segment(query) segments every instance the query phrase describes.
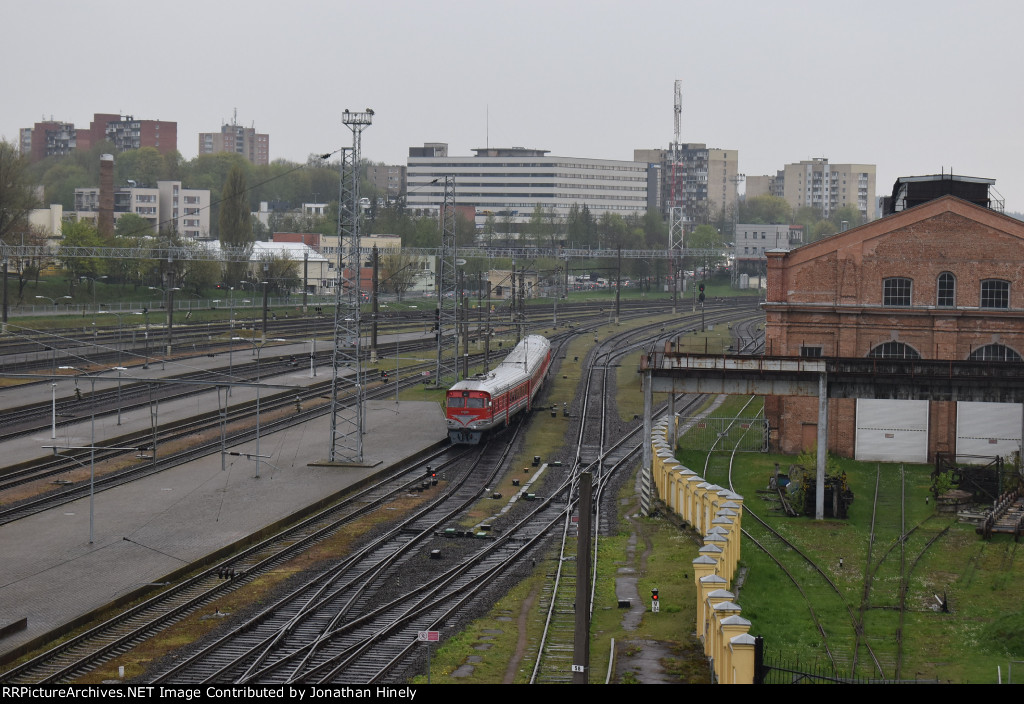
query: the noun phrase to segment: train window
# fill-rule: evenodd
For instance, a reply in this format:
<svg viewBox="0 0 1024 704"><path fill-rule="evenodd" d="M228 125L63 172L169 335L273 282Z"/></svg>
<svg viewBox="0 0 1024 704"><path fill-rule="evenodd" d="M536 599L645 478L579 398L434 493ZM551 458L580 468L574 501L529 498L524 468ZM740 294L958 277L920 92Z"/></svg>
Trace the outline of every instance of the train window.
<svg viewBox="0 0 1024 704"><path fill-rule="evenodd" d="M468 399L467 408L484 408L484 399L479 397L472 397Z"/></svg>
<svg viewBox="0 0 1024 704"><path fill-rule="evenodd" d="M464 407L464 403L462 398L457 396L450 396L448 399L448 404L447 404L449 408L460 408Z"/></svg>

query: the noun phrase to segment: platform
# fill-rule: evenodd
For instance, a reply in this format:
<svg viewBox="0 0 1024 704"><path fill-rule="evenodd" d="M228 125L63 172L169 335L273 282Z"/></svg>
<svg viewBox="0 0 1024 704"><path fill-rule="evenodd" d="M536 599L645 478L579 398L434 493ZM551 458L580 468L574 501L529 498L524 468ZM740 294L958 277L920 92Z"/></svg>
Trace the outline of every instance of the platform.
<svg viewBox="0 0 1024 704"><path fill-rule="evenodd" d="M224 471L219 453L95 495L95 543L89 544L89 499L84 499L0 527L0 543L3 547L3 569L0 573L0 626L27 617L28 628L0 639L0 656L114 600L157 581L189 564L393 464L448 439L443 412L437 403L404 402L399 405L392 401L369 401L363 455L370 468L356 469L312 466L328 453L330 414L300 426L262 436L260 451L271 458L261 462L260 478L255 478L255 461L231 455ZM231 447L233 451L255 453L255 441Z"/></svg>

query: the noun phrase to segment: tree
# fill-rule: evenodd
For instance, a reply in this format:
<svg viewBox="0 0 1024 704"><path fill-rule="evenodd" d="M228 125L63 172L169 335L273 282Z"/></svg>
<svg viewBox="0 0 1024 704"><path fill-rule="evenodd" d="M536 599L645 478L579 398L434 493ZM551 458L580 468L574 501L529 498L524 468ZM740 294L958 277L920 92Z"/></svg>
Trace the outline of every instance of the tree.
<svg viewBox="0 0 1024 704"><path fill-rule="evenodd" d="M38 206L38 201L33 183L28 174L29 163L27 158L20 155L16 146L8 141L0 141L0 242L13 243L12 235L28 232L28 217L31 211Z"/></svg>
<svg viewBox="0 0 1024 704"><path fill-rule="evenodd" d="M15 255L10 258L10 266L18 275L18 298L20 302L24 297L24 290L29 280L34 278L38 285L40 272L43 267L43 259L40 255L28 256ZM48 236L44 228L31 225L23 237L19 237L19 241L25 245L38 247L46 245Z"/></svg>
<svg viewBox="0 0 1024 704"><path fill-rule="evenodd" d="M790 224L792 216L791 209L788 203L782 198L775 196L765 195L751 198L747 200L740 206L739 221L743 223L758 224Z"/></svg>
<svg viewBox="0 0 1024 704"><path fill-rule="evenodd" d="M691 233L686 237L686 247L689 249L719 249L723 248L723 240L720 233L713 226L707 225L700 225ZM721 259L720 257L708 257L707 263L715 263Z"/></svg>
<svg viewBox="0 0 1024 704"><path fill-rule="evenodd" d="M686 245L688 249L717 249L722 247L722 239L720 234L712 225L699 225L686 239Z"/></svg>
<svg viewBox="0 0 1024 704"><path fill-rule="evenodd" d="M398 300L402 300L405 293L413 284L419 271L416 260L410 254L403 250L399 250L380 255L380 268L381 284L385 290L396 294Z"/></svg>
<svg viewBox="0 0 1024 704"><path fill-rule="evenodd" d="M536 204L531 215L527 230L530 238L529 243L536 247L541 245L545 237L546 230L546 226L543 208L540 204Z"/></svg>
<svg viewBox="0 0 1024 704"><path fill-rule="evenodd" d="M857 227L864 223L864 218L860 210L852 206L843 206L833 212L830 219L835 226L842 231L843 222L846 222L849 228Z"/></svg>
<svg viewBox="0 0 1024 704"><path fill-rule="evenodd" d="M219 217L219 232L220 242L223 248L243 249L253 243L253 233L250 223L251 214L248 199L246 176L242 168L237 164L231 168L223 188ZM248 268L246 262L232 262L227 265L227 275L229 282L243 279Z"/></svg>
<svg viewBox="0 0 1024 704"><path fill-rule="evenodd" d="M116 178L118 184L123 184L130 180L135 182L138 187L156 187L158 181L164 178L166 163L164 156L154 147L143 147L136 150L130 150L118 154L115 160Z"/></svg>
<svg viewBox="0 0 1024 704"><path fill-rule="evenodd" d="M490 247L493 243L493 239L496 231L496 221L492 212L488 212L486 216L483 228L483 244Z"/></svg>
<svg viewBox="0 0 1024 704"><path fill-rule="evenodd" d="M668 241L668 224L659 212L655 209L650 209L645 212L642 221L645 245L649 248L661 248L666 246Z"/></svg>
<svg viewBox="0 0 1024 704"><path fill-rule="evenodd" d="M76 247L99 247L105 245L96 227L92 222L85 220L80 220L73 222L65 222L62 226L62 239L61 250ZM74 282L81 277L89 276L94 278L101 273L103 266L103 260L97 257L58 256L69 280L69 293L73 293Z"/></svg>
<svg viewBox="0 0 1024 704"><path fill-rule="evenodd" d="M223 280L223 269L221 263L209 260L208 255L209 251L205 245L198 243L192 243L189 247L201 255L188 262L182 282L184 288L194 291L197 296L202 296L204 291L212 288Z"/></svg>
<svg viewBox="0 0 1024 704"><path fill-rule="evenodd" d="M269 254L261 257L265 274L270 290L280 293L287 293L301 286L302 281L299 275L298 262L292 260L286 255Z"/></svg>
<svg viewBox="0 0 1024 704"><path fill-rule="evenodd" d="M125 213L120 215L115 225L115 237L127 238L136 240L142 237L154 235L153 227L151 223L137 214L131 213Z"/></svg>

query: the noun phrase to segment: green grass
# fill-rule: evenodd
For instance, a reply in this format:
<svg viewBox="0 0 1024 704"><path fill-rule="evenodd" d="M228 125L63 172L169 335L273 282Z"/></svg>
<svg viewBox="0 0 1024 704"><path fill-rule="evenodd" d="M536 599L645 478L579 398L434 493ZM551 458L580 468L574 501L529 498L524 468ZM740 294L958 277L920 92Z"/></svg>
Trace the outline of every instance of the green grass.
<svg viewBox="0 0 1024 704"><path fill-rule="evenodd" d="M1024 654L1024 614L1019 605L1016 586L1024 577L1024 565L1011 538L1001 535L986 543L975 534L973 526L955 523L953 517L936 513L929 494L931 466L882 464L837 458L836 463L856 497L847 520L816 521L810 518L786 518L773 511L758 492L766 489L776 463L786 473L796 457L757 453L738 453L730 478L735 490L745 497L745 505L811 557L839 587L841 598L795 559L783 559L799 579L822 622L841 672L852 669L855 630L847 606L859 617L866 573L872 576L870 602L864 616L864 630L886 678L895 676L899 634L903 641L901 678L936 679L955 683L994 682L996 666L1001 664L1005 681L1010 660ZM744 617L752 621L751 634L764 636L768 654L825 668L828 659L803 597L775 563L748 541L743 546L742 565L748 573L739 597ZM728 453L717 453L704 478L729 487ZM782 552L781 544L748 516L742 525L757 540ZM700 473L707 454L698 449L679 449L679 460ZM857 656L856 676L879 677L863 646ZM900 561L906 558L906 612L902 625L899 620ZM876 540L868 555L877 467L879 471L879 507L875 517ZM711 415L725 417L735 414L744 399L735 396ZM948 597L952 613L935 611L935 595ZM906 516L899 509L905 478ZM903 526L910 535L901 543Z"/></svg>
<svg viewBox="0 0 1024 704"><path fill-rule="evenodd" d="M702 683L707 681L707 669L702 657L695 654L698 645L693 633L696 616L696 589L693 581L691 563L699 555L696 543L671 523L657 518L636 518L630 523L621 515L618 535L600 538L598 574L591 633L591 683L602 681L608 666L611 639L621 642L627 640L654 640L669 644L677 654L672 670L680 682ZM615 576L624 564L637 568L639 599L648 607L637 630L627 631L622 626L623 612L616 607ZM659 589L660 613L652 613L649 609L651 588ZM633 483L629 481L622 491L620 506L629 504L627 498L633 493ZM629 559L631 536L634 528L636 532L634 560ZM641 554L649 543L651 552L641 560Z"/></svg>
<svg viewBox="0 0 1024 704"><path fill-rule="evenodd" d="M735 490L745 497L745 504L816 561L839 587L842 599L804 567L795 570L823 624L841 671L851 669L855 629L846 605L859 617L866 572L872 575L871 599L864 617L864 630L886 678L894 677L898 654L897 635L903 635L901 678L937 679L958 683L995 681L995 666L1001 664L1005 675L1011 655L1021 652L1024 641L1013 624L1023 622L1015 585L1024 577L1024 570L1012 540L1001 535L986 543L976 536L972 526L953 523L953 517L936 514L929 498L930 466L865 463L839 458L837 462L856 497L847 520L790 519L773 512L757 492L766 488L776 461L785 472L795 457L741 452L731 477ZM745 617L753 622L751 633L765 637L768 653L825 667L827 658L805 601L777 565L749 542L743 548L742 564L749 571L739 599ZM945 529L906 578L907 610L902 625L898 617L901 547L909 570L929 541ZM880 467L879 506L875 519L876 539L868 558L876 468ZM860 648L855 675L866 677L880 676L864 648ZM743 526L757 539L781 550L781 545L752 520L746 519ZM725 463L714 463L705 478L724 486L730 481ZM682 449L678 454L684 465L703 467L704 452ZM952 613L934 611L935 594L949 596ZM901 480L906 477L906 519L900 513ZM907 532L917 527L901 545L904 520ZM1008 624L1002 632L992 624Z"/></svg>

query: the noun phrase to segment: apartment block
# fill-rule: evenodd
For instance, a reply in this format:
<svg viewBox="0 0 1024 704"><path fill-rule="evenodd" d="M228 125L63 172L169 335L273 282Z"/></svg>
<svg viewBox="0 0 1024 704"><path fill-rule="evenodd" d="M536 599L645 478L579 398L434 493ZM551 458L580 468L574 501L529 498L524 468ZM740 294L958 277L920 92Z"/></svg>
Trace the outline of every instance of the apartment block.
<svg viewBox="0 0 1024 704"><path fill-rule="evenodd" d="M691 227L710 222L723 213L728 213L735 209L738 199L737 185L739 181L738 150L711 148L702 143L682 143L666 149L634 149L634 160L660 167L660 201L662 213L667 216L674 207L682 207L684 220Z"/></svg>
<svg viewBox="0 0 1024 704"><path fill-rule="evenodd" d="M246 127L236 124L233 120L232 124L223 124L219 132L200 133L198 140L198 154L231 153L237 153L242 155L252 163L258 165L269 165L269 134L259 133L252 127Z"/></svg>
<svg viewBox="0 0 1024 704"><path fill-rule="evenodd" d="M370 164L365 166L366 172L366 177L380 193L384 194L389 202L400 197L406 192L407 170L406 165L394 165Z"/></svg>
<svg viewBox="0 0 1024 704"><path fill-rule="evenodd" d="M824 218L830 217L833 212L844 207L853 207L860 211L865 223L878 218L875 192L876 186L876 166L872 164L831 164L827 158L816 158L796 163L788 164L774 176L747 177L747 198L762 195L771 195L784 198L794 210L804 207L811 207L819 210Z"/></svg>
<svg viewBox="0 0 1024 704"><path fill-rule="evenodd" d="M188 239L208 239L210 235L210 191L203 189L183 189L180 181L160 181L155 188L141 187L125 187L114 190L114 221L127 213L132 213L144 219L152 226L154 235L162 229L172 229ZM75 188L75 214L80 219L93 219L99 216L101 188L97 187Z"/></svg>
<svg viewBox="0 0 1024 704"><path fill-rule="evenodd" d="M32 128L22 128L19 132L19 143L22 154L29 155L33 162L52 156L63 156L74 150L87 150L105 140L113 143L117 152L122 152L143 147L154 147L162 154L167 154L177 149L177 122L138 119L130 115L96 113L88 128L77 128L73 123L50 120L35 123Z"/></svg>

